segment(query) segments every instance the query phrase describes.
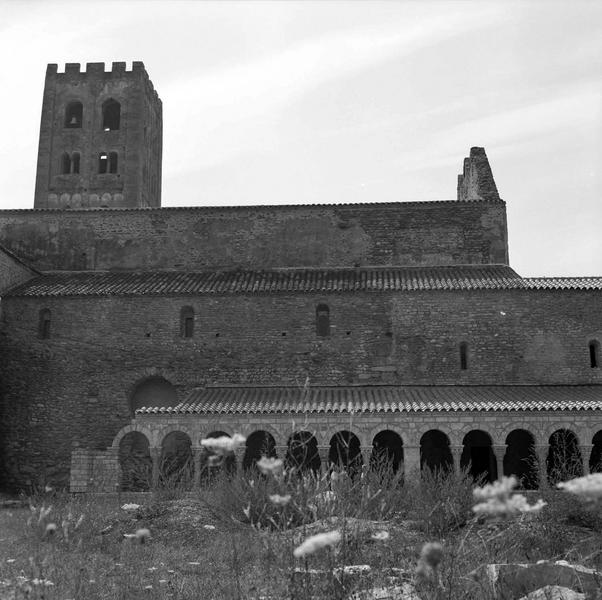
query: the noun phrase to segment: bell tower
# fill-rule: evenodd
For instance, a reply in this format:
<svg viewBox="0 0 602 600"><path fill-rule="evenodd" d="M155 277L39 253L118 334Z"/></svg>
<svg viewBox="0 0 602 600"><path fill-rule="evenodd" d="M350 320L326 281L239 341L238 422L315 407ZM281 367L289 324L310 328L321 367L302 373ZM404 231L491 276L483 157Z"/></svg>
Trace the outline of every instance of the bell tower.
<svg viewBox="0 0 602 600"><path fill-rule="evenodd" d="M126 71L126 62L114 62L110 71L105 71L105 63L87 63L85 70L81 72L79 63L66 63L64 73L59 73L56 64L49 64L46 73L41 120L34 204L35 209L139 208L161 206L162 103L150 80L142 62L133 62L131 71Z"/></svg>

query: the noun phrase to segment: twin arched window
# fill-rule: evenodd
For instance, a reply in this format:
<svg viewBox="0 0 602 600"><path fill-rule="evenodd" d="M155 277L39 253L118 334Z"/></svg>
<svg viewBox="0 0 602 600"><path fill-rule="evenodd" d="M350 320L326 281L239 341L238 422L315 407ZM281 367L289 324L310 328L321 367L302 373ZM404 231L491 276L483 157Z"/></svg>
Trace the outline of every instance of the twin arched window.
<svg viewBox="0 0 602 600"><path fill-rule="evenodd" d="M75 152L70 155L66 152L61 156L61 174L80 174L80 154L77 152Z"/></svg>
<svg viewBox="0 0 602 600"><path fill-rule="evenodd" d="M114 174L118 172L118 156L117 152L101 152L99 156L99 165L98 170L99 174L103 174L110 173Z"/></svg>

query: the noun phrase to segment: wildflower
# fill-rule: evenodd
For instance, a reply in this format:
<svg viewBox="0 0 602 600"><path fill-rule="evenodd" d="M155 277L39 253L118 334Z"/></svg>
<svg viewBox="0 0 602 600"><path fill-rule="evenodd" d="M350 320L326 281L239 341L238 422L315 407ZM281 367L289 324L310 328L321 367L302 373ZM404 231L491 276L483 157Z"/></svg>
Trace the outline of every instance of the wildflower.
<svg viewBox="0 0 602 600"><path fill-rule="evenodd" d="M371 538L378 541L384 541L388 539L390 534L386 531L380 531L373 534L372 534Z"/></svg>
<svg viewBox="0 0 602 600"><path fill-rule="evenodd" d="M514 515L520 513L530 513L539 512L546 504L543 500L539 499L534 505L529 505L525 496L518 494L511 495L514 488L518 484L517 478L513 477L504 477L500 480L495 482L473 490L473 495L476 500L483 500L472 508L475 513L494 517Z"/></svg>
<svg viewBox="0 0 602 600"><path fill-rule="evenodd" d="M149 530L145 528L141 528L136 531L135 536L139 543L142 544L146 543L151 537L150 531Z"/></svg>
<svg viewBox="0 0 602 600"><path fill-rule="evenodd" d="M198 562L192 561L194 562L189 562L188 564L192 566L198 566L202 563Z"/></svg>
<svg viewBox="0 0 602 600"><path fill-rule="evenodd" d="M443 549L442 545L436 542L431 542L424 544L421 550L420 560L430 567L434 569L438 566L441 561L443 557Z"/></svg>
<svg viewBox="0 0 602 600"><path fill-rule="evenodd" d="M318 534L317 534L308 538L299 546L294 550L293 555L298 558L306 556L313 553L322 548L334 545L341 540L341 533L336 530L334 531Z"/></svg>
<svg viewBox="0 0 602 600"><path fill-rule="evenodd" d="M148 585L143 588L143 589L148 590L152 590L153 586L152 585Z"/></svg>
<svg viewBox="0 0 602 600"><path fill-rule="evenodd" d="M128 511L131 510L136 510L141 507L140 506L139 504L131 503L126 503L121 507L123 511L124 510Z"/></svg>
<svg viewBox="0 0 602 600"><path fill-rule="evenodd" d="M256 464L258 469L265 475L269 475L270 474L276 476L280 475L283 471L284 465L283 460L275 458L262 457Z"/></svg>
<svg viewBox="0 0 602 600"><path fill-rule="evenodd" d="M10 564L14 563L17 560L13 558L9 558L11 559L7 559L6 562Z"/></svg>
<svg viewBox="0 0 602 600"><path fill-rule="evenodd" d="M75 530L77 530L82 523L84 519L84 514L82 514L78 519L74 527Z"/></svg>
<svg viewBox="0 0 602 600"><path fill-rule="evenodd" d="M269 496L269 500L274 504L278 506L285 506L289 503L291 499L291 495L285 495L283 496L278 494L274 494Z"/></svg>
<svg viewBox="0 0 602 600"><path fill-rule="evenodd" d="M236 433L232 437L224 436L216 438L210 438L201 440L201 446L202 446L215 453L221 455L234 453L240 446L246 442L246 438L240 434Z"/></svg>
<svg viewBox="0 0 602 600"><path fill-rule="evenodd" d="M169 581L165 579L161 579L157 581L161 584L167 583Z"/></svg>
<svg viewBox="0 0 602 600"><path fill-rule="evenodd" d="M156 567L152 566L154 567L149 567L147 570L151 572L153 572L157 570L157 567Z"/></svg>
<svg viewBox="0 0 602 600"><path fill-rule="evenodd" d="M48 523L46 526L45 530L45 534L49 536L49 537L54 535L56 533L57 529L57 525L54 523Z"/></svg>
<svg viewBox="0 0 602 600"><path fill-rule="evenodd" d="M45 488L45 492L48 493L52 492L54 488L51 486L47 484L46 484Z"/></svg>
<svg viewBox="0 0 602 600"><path fill-rule="evenodd" d="M249 518L250 520L251 507L250 503L247 507L242 509L244 514L248 520Z"/></svg>
<svg viewBox="0 0 602 600"><path fill-rule="evenodd" d="M48 516L52 509L52 505L45 509L43 505L40 509L38 520L38 523L40 523Z"/></svg>
<svg viewBox="0 0 602 600"><path fill-rule="evenodd" d="M222 460L222 456L217 455L213 455L208 457L208 466L211 467L219 467L221 464Z"/></svg>
<svg viewBox="0 0 602 600"><path fill-rule="evenodd" d="M602 500L602 473L589 474L589 475L577 478L564 482L558 483L557 487L575 495L579 496L588 501L592 501Z"/></svg>
<svg viewBox="0 0 602 600"><path fill-rule="evenodd" d="M217 528L213 525L210 525L208 524L203 526L203 528L207 530L214 530Z"/></svg>

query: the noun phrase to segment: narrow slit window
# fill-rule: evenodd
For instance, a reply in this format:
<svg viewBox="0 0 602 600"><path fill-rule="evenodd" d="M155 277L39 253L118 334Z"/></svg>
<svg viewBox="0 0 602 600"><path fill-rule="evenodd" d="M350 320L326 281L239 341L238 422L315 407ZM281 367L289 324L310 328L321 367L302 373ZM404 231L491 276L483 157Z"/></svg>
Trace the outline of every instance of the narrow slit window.
<svg viewBox="0 0 602 600"><path fill-rule="evenodd" d="M39 339L46 339L50 338L51 324L51 314L49 309L41 309L39 315Z"/></svg>
<svg viewBox="0 0 602 600"><path fill-rule="evenodd" d="M194 335L194 311L192 307L188 306L181 309L180 318L180 323L181 337L186 338L192 338Z"/></svg>
<svg viewBox="0 0 602 600"><path fill-rule="evenodd" d="M330 334L330 326L329 309L328 305L324 304L319 304L316 309L316 332L317 336L322 337L328 337Z"/></svg>
<svg viewBox="0 0 602 600"><path fill-rule="evenodd" d="M62 154L61 159L61 174L70 174L71 170L71 159L68 153L66 153L66 152Z"/></svg>
<svg viewBox="0 0 602 600"><path fill-rule="evenodd" d="M597 340L592 340L589 343L590 368L599 368L599 353L600 345Z"/></svg>
<svg viewBox="0 0 602 600"><path fill-rule="evenodd" d="M80 172L80 155L78 152L74 152L71 159L72 171L70 171L74 174L79 174Z"/></svg>
<svg viewBox="0 0 602 600"><path fill-rule="evenodd" d="M467 370L468 365L467 348L467 344L466 342L462 342L459 347L460 353L460 369L463 370Z"/></svg>
<svg viewBox="0 0 602 600"><path fill-rule="evenodd" d="M106 131L118 130L120 127L120 103L110 98L103 105L103 130Z"/></svg>
<svg viewBox="0 0 602 600"><path fill-rule="evenodd" d="M82 128L83 112L83 107L82 102L76 101L68 104L65 111L65 120L64 124L65 128Z"/></svg>
<svg viewBox="0 0 602 600"><path fill-rule="evenodd" d="M106 174L108 171L108 163L109 161L107 153L101 153L99 156L99 171L98 169L99 174Z"/></svg>
<svg viewBox="0 0 602 600"><path fill-rule="evenodd" d="M117 173L118 171L118 154L115 152L110 152L109 155L109 172L112 173Z"/></svg>

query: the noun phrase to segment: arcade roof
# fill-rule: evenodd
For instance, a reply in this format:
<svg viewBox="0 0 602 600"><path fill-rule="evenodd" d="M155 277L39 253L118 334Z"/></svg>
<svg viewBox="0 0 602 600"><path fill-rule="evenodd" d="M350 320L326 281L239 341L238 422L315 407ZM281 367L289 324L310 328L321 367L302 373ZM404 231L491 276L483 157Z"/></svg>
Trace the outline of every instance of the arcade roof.
<svg viewBox="0 0 602 600"><path fill-rule="evenodd" d="M248 414L361 413L444 412L479 411L525 411L602 410L602 386L589 385L532 385L518 386L360 386L322 387L213 387L194 389L183 402L171 407L144 407L137 410L136 414L156 415L175 414Z"/></svg>

